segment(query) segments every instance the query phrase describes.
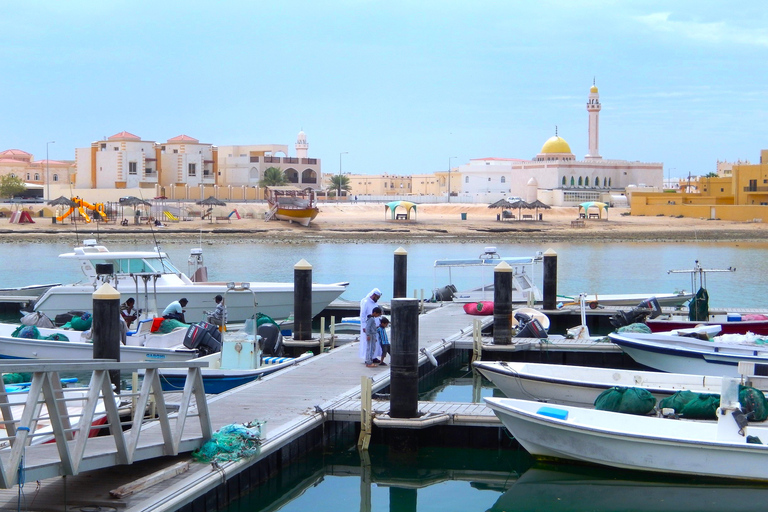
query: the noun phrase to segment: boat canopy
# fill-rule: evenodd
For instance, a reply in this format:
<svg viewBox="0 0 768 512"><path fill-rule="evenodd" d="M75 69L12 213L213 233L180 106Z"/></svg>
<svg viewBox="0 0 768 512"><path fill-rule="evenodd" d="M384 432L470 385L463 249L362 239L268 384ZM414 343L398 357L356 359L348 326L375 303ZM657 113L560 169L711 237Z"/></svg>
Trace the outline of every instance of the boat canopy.
<svg viewBox="0 0 768 512"><path fill-rule="evenodd" d="M409 201L398 200L400 201L393 201L385 204L385 217L388 210L390 211L390 218L395 220L396 216L396 209L400 207L404 208L406 212L406 218L409 219L411 218L411 210L414 214L414 218L417 210L417 204Z"/></svg>
<svg viewBox="0 0 768 512"><path fill-rule="evenodd" d="M471 267L494 266L494 267L503 261L507 263L511 266L518 265L532 264L536 261L536 257L505 257L501 258L497 257L490 257L486 258L451 259L435 260L434 264L434 268L462 267Z"/></svg>

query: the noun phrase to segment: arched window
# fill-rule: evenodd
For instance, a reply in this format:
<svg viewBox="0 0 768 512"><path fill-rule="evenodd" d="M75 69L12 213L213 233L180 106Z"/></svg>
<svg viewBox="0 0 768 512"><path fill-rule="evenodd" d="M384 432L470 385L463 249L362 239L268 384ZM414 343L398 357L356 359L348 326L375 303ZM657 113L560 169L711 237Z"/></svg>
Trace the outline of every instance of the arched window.
<svg viewBox="0 0 768 512"><path fill-rule="evenodd" d="M466 176L465 179L465 183L469 183L469 176Z"/></svg>
<svg viewBox="0 0 768 512"><path fill-rule="evenodd" d="M575 186L575 178L573 177L571 177L570 184L572 187Z"/></svg>
<svg viewBox="0 0 768 512"><path fill-rule="evenodd" d="M589 185L589 177L586 177L585 180L585 186L588 187Z"/></svg>
<svg viewBox="0 0 768 512"><path fill-rule="evenodd" d="M40 179L39 174L37 173L35 173L34 178L35 181L39 181Z"/></svg>
<svg viewBox="0 0 768 512"><path fill-rule="evenodd" d="M54 182L58 182L59 180L58 175L56 174L53 175L53 180Z"/></svg>
<svg viewBox="0 0 768 512"><path fill-rule="evenodd" d="M254 167L252 167L249 171L249 181L258 181L260 178L260 176L258 168Z"/></svg>
<svg viewBox="0 0 768 512"><path fill-rule="evenodd" d="M506 178L505 176L501 176L501 183L505 183L506 182Z"/></svg>
<svg viewBox="0 0 768 512"><path fill-rule="evenodd" d="M598 177L596 178L595 179L595 187L598 188L600 187L600 178Z"/></svg>
<svg viewBox="0 0 768 512"><path fill-rule="evenodd" d="M562 178L562 186L566 186L567 182L566 183L566 178L564 175Z"/></svg>
<svg viewBox="0 0 768 512"><path fill-rule="evenodd" d="M578 181L578 185L579 187L583 186L583 181L582 177L579 177Z"/></svg>
<svg viewBox="0 0 768 512"><path fill-rule="evenodd" d="M608 178L608 187L611 187L612 178Z"/></svg>
<svg viewBox="0 0 768 512"><path fill-rule="evenodd" d="M30 180L31 179L30 176L31 176L30 173L26 173L26 180Z"/></svg>

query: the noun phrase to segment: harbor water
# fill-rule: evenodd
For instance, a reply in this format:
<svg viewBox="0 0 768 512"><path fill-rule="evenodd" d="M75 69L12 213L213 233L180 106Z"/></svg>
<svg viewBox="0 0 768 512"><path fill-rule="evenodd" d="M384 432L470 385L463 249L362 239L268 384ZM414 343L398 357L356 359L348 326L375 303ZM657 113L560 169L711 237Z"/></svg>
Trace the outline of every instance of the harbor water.
<svg viewBox="0 0 768 512"><path fill-rule="evenodd" d="M496 245L500 256L533 256L536 252L551 249L558 253L558 294L572 297L581 293L613 294L626 293L670 293L682 290L691 291L692 283L688 274L667 274L672 269L692 269L697 259L704 268L736 267L736 273L710 274L707 279L711 306L734 308L768 308L768 298L764 292L763 279L768 273L767 243L662 243L560 243L543 246L523 243ZM387 301L392 295L393 252L402 245L408 252L408 294L424 290L425 298L431 296L433 290L450 283L446 270L434 271L433 264L436 259L477 257L485 251L483 245L455 243L410 243L404 244L334 243L268 244L244 241L202 243L206 263L211 281L289 281L293 279L293 265L303 258L313 265L313 282L350 282L343 298L358 301L374 287L381 288ZM0 288L57 282L66 283L79 281L83 277L75 261L57 259L58 254L72 251L73 243L22 243L0 243L4 263L0 268ZM453 283L461 290L492 283L492 274L487 268L484 274L476 270L460 269L452 273ZM178 268L185 271L190 249L200 245L171 241L160 244ZM153 244L147 243L108 243L111 250L150 250Z"/></svg>

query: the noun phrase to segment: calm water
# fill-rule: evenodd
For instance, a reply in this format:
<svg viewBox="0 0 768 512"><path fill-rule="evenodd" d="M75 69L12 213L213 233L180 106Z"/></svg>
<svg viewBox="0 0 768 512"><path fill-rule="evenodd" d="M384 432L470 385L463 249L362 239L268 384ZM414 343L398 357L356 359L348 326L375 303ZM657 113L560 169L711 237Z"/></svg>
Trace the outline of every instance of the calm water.
<svg viewBox="0 0 768 512"><path fill-rule="evenodd" d="M537 251L552 249L558 253L558 294L574 296L580 293L664 293L692 289L688 274L667 274L670 269L690 269L698 259L705 268L737 267L736 273L711 274L708 278L711 305L717 307L768 308L768 297L764 292L765 277L768 273L767 243L720 244L716 243L617 243L588 244L567 243L542 246L522 243L497 245L498 251L502 256L531 256ZM401 244L265 244L244 241L232 243L202 243L210 280L259 281L284 281L293 279L293 265L303 258L313 265L313 281L318 282L350 282L345 298L358 300L374 287L382 288L386 300L392 293L393 253ZM0 268L0 288L52 282L75 282L83 277L75 263L58 259L58 254L71 251L72 243L0 243L3 264ZM472 258L480 255L485 247L476 244L438 243L402 244L408 252L408 290L422 289L428 298L433 289L449 283L447 271L433 272L433 261L442 258ZM469 271L453 272L454 283L461 289L479 286L483 281L492 282L492 272ZM194 245L168 242L161 245L179 269L186 271L189 249ZM144 244L108 244L111 249L150 249L150 241Z"/></svg>
<svg viewBox="0 0 768 512"><path fill-rule="evenodd" d="M423 448L412 462L390 459L386 447L373 445L370 451L371 469L366 473L355 449L329 454L317 455L298 461L295 466L226 508L225 512L256 512L269 511L292 512L356 512L363 511L416 512L570 512L651 511L656 512L763 511L768 494L768 485L717 482L567 464L549 465L536 463L522 450L478 450L443 448Z"/></svg>

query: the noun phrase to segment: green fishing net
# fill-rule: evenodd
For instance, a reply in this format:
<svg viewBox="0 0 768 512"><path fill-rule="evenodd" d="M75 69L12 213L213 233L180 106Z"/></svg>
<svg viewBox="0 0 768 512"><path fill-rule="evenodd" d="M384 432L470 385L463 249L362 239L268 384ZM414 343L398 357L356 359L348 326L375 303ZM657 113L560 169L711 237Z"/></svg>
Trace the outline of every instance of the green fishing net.
<svg viewBox="0 0 768 512"><path fill-rule="evenodd" d="M266 422L254 421L244 424L230 424L223 427L213 435L212 439L206 442L200 449L195 451L192 455L195 461L204 463L234 461L254 456L259 454L262 437L262 431Z"/></svg>

